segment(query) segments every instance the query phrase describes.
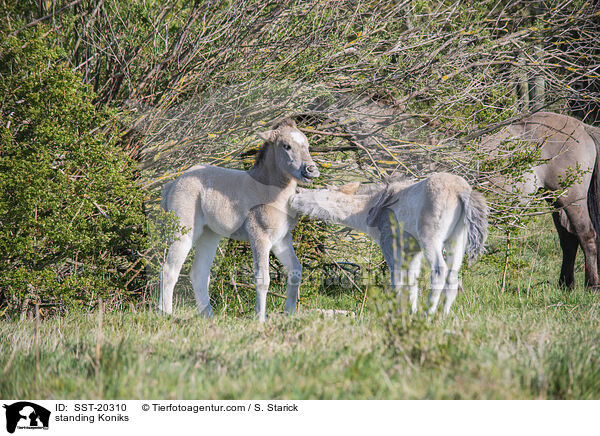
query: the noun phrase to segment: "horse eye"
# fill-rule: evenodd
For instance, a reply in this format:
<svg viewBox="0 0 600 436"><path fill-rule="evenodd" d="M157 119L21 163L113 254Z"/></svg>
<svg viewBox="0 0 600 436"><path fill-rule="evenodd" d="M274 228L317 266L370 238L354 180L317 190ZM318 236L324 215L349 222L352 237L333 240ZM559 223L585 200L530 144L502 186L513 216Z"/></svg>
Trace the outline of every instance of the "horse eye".
<svg viewBox="0 0 600 436"><path fill-rule="evenodd" d="M291 148L291 146L289 144L285 143L284 142L283 147L286 150L290 150Z"/></svg>

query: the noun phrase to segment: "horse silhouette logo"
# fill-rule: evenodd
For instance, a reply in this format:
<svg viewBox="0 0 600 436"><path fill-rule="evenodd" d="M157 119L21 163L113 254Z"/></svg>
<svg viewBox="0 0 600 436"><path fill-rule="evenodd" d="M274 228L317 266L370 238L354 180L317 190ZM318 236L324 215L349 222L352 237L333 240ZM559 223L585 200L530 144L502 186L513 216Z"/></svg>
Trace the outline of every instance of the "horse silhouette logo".
<svg viewBox="0 0 600 436"><path fill-rule="evenodd" d="M14 433L17 428L22 429L48 429L50 416L50 411L34 403L22 401L9 405L2 405L6 410L6 428L9 433Z"/></svg>

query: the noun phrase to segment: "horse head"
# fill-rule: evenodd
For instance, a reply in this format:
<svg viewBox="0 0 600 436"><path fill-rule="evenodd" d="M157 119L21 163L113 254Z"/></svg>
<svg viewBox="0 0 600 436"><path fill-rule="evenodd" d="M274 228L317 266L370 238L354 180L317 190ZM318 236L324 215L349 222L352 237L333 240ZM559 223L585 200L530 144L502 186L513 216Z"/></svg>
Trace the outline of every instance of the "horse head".
<svg viewBox="0 0 600 436"><path fill-rule="evenodd" d="M273 159L276 166L302 184L310 184L312 180L320 175L319 171L309 152L309 145L308 140L302 131L298 129L295 122L289 118L281 122L272 130L257 134L263 139L267 145L273 145L270 148L274 153ZM266 151L263 147L263 156L259 155L258 159L263 158Z"/></svg>

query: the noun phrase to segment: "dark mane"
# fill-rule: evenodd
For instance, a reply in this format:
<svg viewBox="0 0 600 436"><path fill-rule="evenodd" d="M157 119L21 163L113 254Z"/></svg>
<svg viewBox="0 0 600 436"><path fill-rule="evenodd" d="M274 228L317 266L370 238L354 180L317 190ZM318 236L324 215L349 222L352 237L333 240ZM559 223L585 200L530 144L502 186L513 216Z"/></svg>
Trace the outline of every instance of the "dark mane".
<svg viewBox="0 0 600 436"><path fill-rule="evenodd" d="M257 167L264 161L267 151L267 150L271 144L264 142L263 144L257 152L253 166L253 167Z"/></svg>

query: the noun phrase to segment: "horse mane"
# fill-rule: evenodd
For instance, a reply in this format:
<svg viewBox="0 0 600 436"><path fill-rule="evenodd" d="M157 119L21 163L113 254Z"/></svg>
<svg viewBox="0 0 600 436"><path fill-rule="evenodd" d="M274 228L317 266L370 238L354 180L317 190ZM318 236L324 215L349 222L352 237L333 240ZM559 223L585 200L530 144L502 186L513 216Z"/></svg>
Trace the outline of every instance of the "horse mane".
<svg viewBox="0 0 600 436"><path fill-rule="evenodd" d="M264 142L263 144L258 151L256 155L253 167L258 167L264 160L267 152L268 146L269 148L271 144Z"/></svg>

